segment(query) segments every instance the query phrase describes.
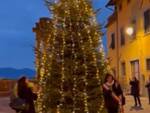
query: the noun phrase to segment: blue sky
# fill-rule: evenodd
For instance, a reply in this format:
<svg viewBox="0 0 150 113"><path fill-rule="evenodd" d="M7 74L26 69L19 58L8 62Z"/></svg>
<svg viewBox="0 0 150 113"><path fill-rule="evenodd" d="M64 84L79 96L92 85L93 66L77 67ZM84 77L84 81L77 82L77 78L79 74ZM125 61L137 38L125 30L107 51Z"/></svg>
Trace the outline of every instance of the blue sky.
<svg viewBox="0 0 150 113"><path fill-rule="evenodd" d="M0 7L1 7L0 14L0 67L5 67L24 68L34 68L34 49L33 51L34 45L34 41L35 37L33 31L32 33L32 29L37 21L38 21L40 17L48 17L49 13L43 1L45 0L1 0ZM98 17L98 21L102 23L106 22L106 21L107 16L111 13L107 8L106 10L105 5L108 0L93 0L94 8L96 9L101 7L103 9ZM106 41L103 42L106 43Z"/></svg>

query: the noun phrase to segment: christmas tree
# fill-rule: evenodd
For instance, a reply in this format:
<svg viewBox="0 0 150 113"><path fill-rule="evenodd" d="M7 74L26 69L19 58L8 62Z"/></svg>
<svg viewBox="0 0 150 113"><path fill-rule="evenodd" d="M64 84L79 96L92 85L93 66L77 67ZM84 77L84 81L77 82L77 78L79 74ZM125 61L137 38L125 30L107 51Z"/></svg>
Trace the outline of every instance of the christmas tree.
<svg viewBox="0 0 150 113"><path fill-rule="evenodd" d="M102 47L102 43L101 39L102 33L100 27L96 21L96 15L92 7L90 0L54 0L52 1L46 1L52 15L52 19L48 22L45 28L45 32L41 33L36 42L36 58L37 72L39 76L39 80L40 90L38 94L37 109L38 113L103 113L103 99L101 87L102 81L106 70L106 66L104 62L104 55Z"/></svg>

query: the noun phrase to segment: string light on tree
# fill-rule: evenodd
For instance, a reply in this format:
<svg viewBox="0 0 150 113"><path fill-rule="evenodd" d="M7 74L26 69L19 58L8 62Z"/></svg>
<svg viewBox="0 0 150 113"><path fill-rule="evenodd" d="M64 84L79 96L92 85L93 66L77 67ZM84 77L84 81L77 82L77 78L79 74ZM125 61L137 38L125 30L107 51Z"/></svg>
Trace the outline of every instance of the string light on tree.
<svg viewBox="0 0 150 113"><path fill-rule="evenodd" d="M37 108L38 113L102 113L103 109L103 105L102 92L100 88L101 82L106 71L104 60L103 49L101 45L102 43L98 40L101 40L101 33L100 29L98 29L94 11L92 8L91 2L87 0L57 0L50 1L52 0L46 0L47 5L52 14L52 25L48 24L49 26L46 39L41 37L38 42L41 47L37 46L37 50L41 50L38 52L38 56L41 51L42 57L37 57L37 70L40 70L40 74L39 83L41 87L41 91L38 93L38 97ZM100 47L101 51L96 51ZM44 31L40 33L44 35Z"/></svg>

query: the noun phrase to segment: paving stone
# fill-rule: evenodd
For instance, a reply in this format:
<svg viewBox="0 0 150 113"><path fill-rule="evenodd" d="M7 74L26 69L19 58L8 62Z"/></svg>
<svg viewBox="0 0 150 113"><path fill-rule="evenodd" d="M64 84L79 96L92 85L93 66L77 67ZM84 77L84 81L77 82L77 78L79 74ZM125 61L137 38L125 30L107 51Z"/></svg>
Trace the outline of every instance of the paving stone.
<svg viewBox="0 0 150 113"><path fill-rule="evenodd" d="M141 97L142 107L134 107L134 100L132 96L127 96L126 99L125 112L126 113L150 113L150 105L148 103L148 98L144 97Z"/></svg>
<svg viewBox="0 0 150 113"><path fill-rule="evenodd" d="M126 98L125 113L150 113L150 105L148 103L148 99L146 97L142 97L141 99L142 103L142 108L138 107L133 107L134 103L134 101L132 97L131 96L127 96ZM9 105L9 98L0 98L0 113L15 113L15 111L10 108Z"/></svg>

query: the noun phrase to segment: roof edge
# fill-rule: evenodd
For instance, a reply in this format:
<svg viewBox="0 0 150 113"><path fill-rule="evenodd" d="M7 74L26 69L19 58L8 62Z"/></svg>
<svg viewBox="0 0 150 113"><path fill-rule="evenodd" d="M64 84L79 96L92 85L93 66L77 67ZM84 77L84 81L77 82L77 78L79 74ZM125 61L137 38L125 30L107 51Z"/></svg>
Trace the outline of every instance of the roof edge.
<svg viewBox="0 0 150 113"><path fill-rule="evenodd" d="M110 6L114 6L116 2L116 0L109 0L109 1L106 5L106 7Z"/></svg>

